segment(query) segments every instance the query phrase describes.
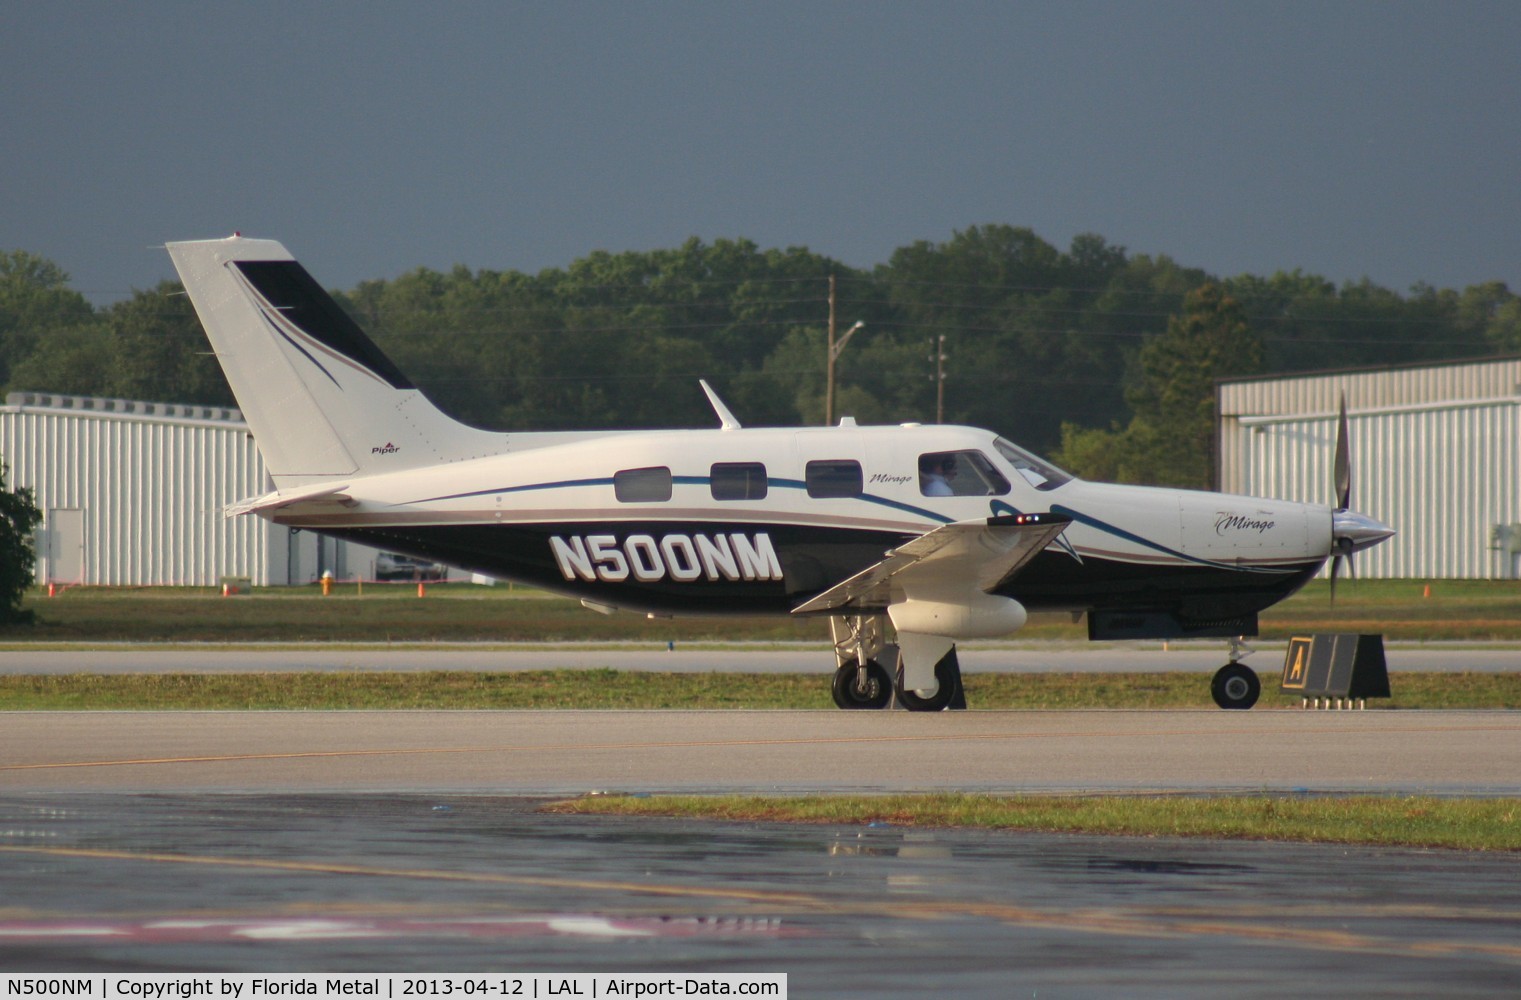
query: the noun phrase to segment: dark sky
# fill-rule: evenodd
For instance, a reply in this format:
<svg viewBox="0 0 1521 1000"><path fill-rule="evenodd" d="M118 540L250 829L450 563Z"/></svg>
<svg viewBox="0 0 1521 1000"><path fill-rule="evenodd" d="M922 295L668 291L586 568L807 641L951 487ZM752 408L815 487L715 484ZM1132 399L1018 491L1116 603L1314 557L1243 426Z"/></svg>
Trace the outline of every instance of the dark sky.
<svg viewBox="0 0 1521 1000"><path fill-rule="evenodd" d="M1521 290L1521 3L964 3L851 2L679 3L53 3L5 3L0 37L0 249L27 249L57 261L92 300L105 303L173 275L161 242L242 233L282 240L326 285L345 288L426 265L540 271L594 252L675 247L687 238L747 237L764 247L802 245L860 268L886 262L895 248L987 222L1027 226L1061 248L1082 231L1223 275L1299 268L1338 281L1366 278L1403 292L1419 281L1447 288L1500 279Z"/></svg>

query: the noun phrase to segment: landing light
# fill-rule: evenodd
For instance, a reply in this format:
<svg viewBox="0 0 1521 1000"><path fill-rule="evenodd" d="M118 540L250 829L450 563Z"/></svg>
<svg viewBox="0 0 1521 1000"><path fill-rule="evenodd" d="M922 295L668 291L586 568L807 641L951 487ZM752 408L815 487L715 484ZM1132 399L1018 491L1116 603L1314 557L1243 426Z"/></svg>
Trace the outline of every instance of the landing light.
<svg viewBox="0 0 1521 1000"><path fill-rule="evenodd" d="M1062 515L1047 513L1029 513L998 515L989 517L986 522L990 525L1007 526L1031 526L1064 523L1070 519Z"/></svg>

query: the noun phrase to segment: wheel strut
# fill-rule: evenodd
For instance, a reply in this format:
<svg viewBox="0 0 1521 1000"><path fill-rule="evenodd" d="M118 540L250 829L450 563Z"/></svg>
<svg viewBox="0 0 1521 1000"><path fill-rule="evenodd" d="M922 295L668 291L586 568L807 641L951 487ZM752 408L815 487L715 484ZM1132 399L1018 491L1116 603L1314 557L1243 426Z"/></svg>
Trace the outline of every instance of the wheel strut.
<svg viewBox="0 0 1521 1000"><path fill-rule="evenodd" d="M830 621L836 656L837 668L832 688L835 702L841 709L885 708L893 696L892 678L880 662L885 653L896 659L896 649L885 642L884 628L885 616L878 615L832 616Z"/></svg>

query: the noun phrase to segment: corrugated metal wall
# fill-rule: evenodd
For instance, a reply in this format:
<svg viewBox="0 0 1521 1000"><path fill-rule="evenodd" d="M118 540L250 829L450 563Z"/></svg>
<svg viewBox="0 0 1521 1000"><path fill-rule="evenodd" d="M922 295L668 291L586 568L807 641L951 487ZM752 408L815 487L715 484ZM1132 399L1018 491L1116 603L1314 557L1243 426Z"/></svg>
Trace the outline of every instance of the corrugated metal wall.
<svg viewBox="0 0 1521 1000"><path fill-rule="evenodd" d="M248 576L256 583L286 582L286 532L258 518L224 519L220 508L233 500L265 493L272 487L237 411L12 393L0 411L0 457L10 466L8 485L31 487L44 514L58 508L81 510L85 542L83 583L102 585L215 585L222 576ZM39 583L48 579L46 534L39 545Z"/></svg>
<svg viewBox="0 0 1521 1000"><path fill-rule="evenodd" d="M1362 371L1330 372L1302 376L1263 378L1220 383L1220 408L1222 415L1245 416L1300 414L1336 411L1344 391L1350 408L1359 409L1514 396L1521 387L1521 357L1480 361Z"/></svg>
<svg viewBox="0 0 1521 1000"><path fill-rule="evenodd" d="M1407 578L1507 578L1516 575L1516 553L1497 546L1496 527L1521 523L1521 358L1486 362L1226 383L1220 385L1220 486L1226 491L1332 504L1332 470L1337 410L1342 391L1346 393L1354 475L1352 507L1399 529L1397 538L1356 556L1359 576Z"/></svg>
<svg viewBox="0 0 1521 1000"><path fill-rule="evenodd" d="M8 464L7 486L32 488L45 518L38 541L37 582L85 583L95 585L217 585L223 576L245 576L260 586L313 582L325 568L341 579L373 578L376 549L304 533L298 534L254 516L225 519L221 510L229 503L268 492L273 488L239 411L232 409L31 393L10 393L0 408L0 460ZM49 548L58 531L50 511L77 510L84 544L82 576L59 574L49 560Z"/></svg>

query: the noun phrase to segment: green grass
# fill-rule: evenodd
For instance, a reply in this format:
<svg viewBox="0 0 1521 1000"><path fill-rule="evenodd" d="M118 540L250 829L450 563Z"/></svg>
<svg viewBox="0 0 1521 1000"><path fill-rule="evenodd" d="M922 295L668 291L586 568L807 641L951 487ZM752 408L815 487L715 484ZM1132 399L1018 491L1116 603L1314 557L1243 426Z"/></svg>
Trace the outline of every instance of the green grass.
<svg viewBox="0 0 1521 1000"><path fill-rule="evenodd" d="M1380 580L1373 581L1339 581L1335 604L1331 603L1327 581L1313 581L1300 593L1261 614L1261 632L1264 640L1287 639L1292 635L1316 632L1350 632L1379 633L1392 640L1423 641L1513 641L1521 638L1521 581L1440 580L1436 581Z"/></svg>
<svg viewBox="0 0 1521 1000"><path fill-rule="evenodd" d="M417 598L415 584L366 585L361 596L355 584L336 585L332 596L323 599L317 586L260 588L248 596L223 598L212 588L72 588L51 599L35 590L25 603L40 619L36 626L0 626L0 642L214 641L411 642L450 641L677 641L728 640L823 641L828 628L821 620L768 617L648 619L636 614L601 615L582 608L579 602L520 588L485 588L465 584L429 585L426 598ZM1325 581L1314 581L1302 592L1263 614L1261 624L1263 641L1282 640L1296 634L1331 631L1383 633L1390 640L1521 641L1521 581L1342 581L1333 607ZM1036 614L1019 638L1085 641L1086 626L1060 614Z"/></svg>
<svg viewBox="0 0 1521 1000"><path fill-rule="evenodd" d="M486 588L467 584L428 585L425 598L417 598L415 584L368 585L360 596L355 585L339 585L324 599L318 587L260 588L250 595L224 598L208 588L76 588L50 599L38 593L25 604L39 619L35 626L0 626L0 642L204 641L211 642L363 642L677 640L746 638L819 641L828 628L816 620L796 620L784 617L655 619L633 614L602 615L583 608L578 601L507 587Z"/></svg>
<svg viewBox="0 0 1521 1000"><path fill-rule="evenodd" d="M499 673L460 671L394 672L322 672L279 674L0 675L0 710L112 710L553 709L834 709L825 669L814 675L631 672L599 668ZM965 678L968 702L976 709L1212 709L1207 674L971 674ZM1521 674L1465 673L1398 674L1392 681L1394 699L1369 701L1369 709L1521 709ZM1300 698L1280 695L1271 677L1257 709L1299 708Z"/></svg>
<svg viewBox="0 0 1521 1000"><path fill-rule="evenodd" d="M1521 852L1521 799L1451 799L1427 797L1135 796L1008 796L950 793L925 795L763 797L738 796L597 796L546 805L549 812L630 816L670 816L732 821L862 825L878 823L907 827L959 828L1155 837L1168 836Z"/></svg>

